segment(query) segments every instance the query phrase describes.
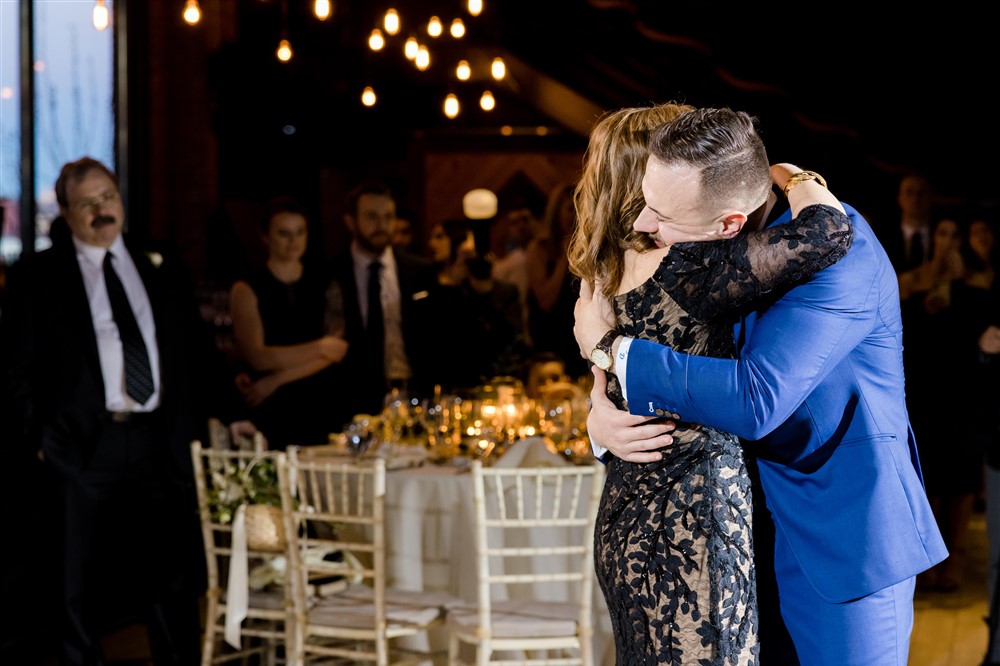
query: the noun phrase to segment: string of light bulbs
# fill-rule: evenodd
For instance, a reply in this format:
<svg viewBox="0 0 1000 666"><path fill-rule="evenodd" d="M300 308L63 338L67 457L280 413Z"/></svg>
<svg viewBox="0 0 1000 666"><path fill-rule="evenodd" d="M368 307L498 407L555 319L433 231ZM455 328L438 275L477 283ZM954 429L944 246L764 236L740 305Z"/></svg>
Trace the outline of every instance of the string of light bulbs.
<svg viewBox="0 0 1000 666"><path fill-rule="evenodd" d="M438 15L432 15L417 33L410 33L403 44L403 55L412 62L418 71L426 71L431 65L430 41L421 41L417 35L425 33L430 40L436 40L444 34L444 22ZM374 52L384 51L388 44L388 39L397 37L401 33L402 22L398 11L394 8L388 8L379 23L373 28L368 37L368 48ZM462 109L457 93L453 91L444 96L443 113L450 119L457 117ZM468 60L462 58L454 66L454 77L460 82L466 82L472 79L472 68ZM448 34L455 40L461 40L466 34L466 25L461 17L455 17L449 23ZM501 81L506 75L506 67L502 58L496 56L490 64L490 74L494 80ZM371 107L377 104L378 96L374 86L370 84L362 89L361 100L363 105ZM491 90L487 89L480 95L479 106L485 111L492 111L496 106L496 99ZM466 10L470 17L478 17L484 9L483 0L467 0Z"/></svg>
<svg viewBox="0 0 1000 666"><path fill-rule="evenodd" d="M402 47L403 55L421 72L426 71L431 65L430 42L445 35L445 23L439 16L433 15L422 25L418 32L409 33ZM381 52L402 32L403 22L398 9L389 7L368 35L368 48L374 52ZM281 0L281 34L275 53L279 61L286 63L292 60L294 53L288 33L287 0ZM182 12L183 20L192 27L201 22L202 13L198 0L185 0ZM317 19L325 21L333 17L333 3L329 0L312 0L312 12ZM443 103L444 114L451 119L457 117L462 109L457 93L451 91L445 97ZM453 17L448 24L448 33L452 39L459 40L465 37L467 29L463 17ZM472 80L472 67L467 59L463 58L455 65L453 75L460 83ZM360 95L361 103L368 108L378 104L378 96L374 84L365 85ZM496 81L502 81L506 75L506 67L503 59L498 56L492 59L490 66L490 76ZM484 0L465 0L465 10L470 18L479 17L484 9ZM485 89L480 96L479 105L484 111L492 111L496 106L496 99L491 90ZM104 6L104 0L98 0L94 12L96 27L98 9ZM418 35L427 35L423 42Z"/></svg>

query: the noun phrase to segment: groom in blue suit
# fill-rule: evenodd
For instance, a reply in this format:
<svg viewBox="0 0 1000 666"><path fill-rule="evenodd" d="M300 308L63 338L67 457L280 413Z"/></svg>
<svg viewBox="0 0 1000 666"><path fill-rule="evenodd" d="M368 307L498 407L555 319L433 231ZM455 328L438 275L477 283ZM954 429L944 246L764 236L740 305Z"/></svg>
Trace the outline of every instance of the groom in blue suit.
<svg viewBox="0 0 1000 666"><path fill-rule="evenodd" d="M746 314L735 330L739 358L723 359L683 354L649 341L613 336L614 319L609 303L585 287L577 306L576 335L584 354L612 339L613 371L624 388L631 415L616 409L604 394L605 376L598 370L588 428L597 453L608 452L635 463L659 459L658 449L670 443L671 418L725 429L742 437L759 470L760 484L774 523L774 566L781 612L798 656L781 657L780 664L906 666L913 619L912 599L916 575L948 556L924 492L917 452L904 402L900 308L895 272L871 228L854 209L844 206L854 225L854 242L844 259L783 293L775 294L767 308ZM633 227L665 244L703 209L698 198L705 171L684 162L664 163L658 156L657 141L673 141L668 128L655 135L643 185L646 206ZM771 169L784 193L804 183L818 188L818 175L785 165ZM745 228L789 221L790 211L779 214L778 198L773 191L764 207L749 215ZM768 619L762 614L762 654L767 654ZM755 548L767 549L760 532L755 532ZM758 510L754 523L766 517Z"/></svg>

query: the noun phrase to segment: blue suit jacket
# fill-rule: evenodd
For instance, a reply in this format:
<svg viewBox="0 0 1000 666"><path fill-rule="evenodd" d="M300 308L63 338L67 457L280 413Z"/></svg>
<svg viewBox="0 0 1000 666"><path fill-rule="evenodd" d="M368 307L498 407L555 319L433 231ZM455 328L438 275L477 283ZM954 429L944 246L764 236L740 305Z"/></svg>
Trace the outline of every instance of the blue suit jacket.
<svg viewBox="0 0 1000 666"><path fill-rule="evenodd" d="M687 355L648 341L635 340L630 347L626 378L630 412L650 415L658 409L676 413L682 420L714 426L754 442L762 484L775 524L817 592L832 603L858 598L915 575L948 556L926 497L917 453L904 402L901 319L896 274L870 226L853 208L845 207L855 226L853 246L842 260L782 294L765 310L747 316L736 336L746 339L736 360ZM787 211L775 224L789 220Z"/></svg>

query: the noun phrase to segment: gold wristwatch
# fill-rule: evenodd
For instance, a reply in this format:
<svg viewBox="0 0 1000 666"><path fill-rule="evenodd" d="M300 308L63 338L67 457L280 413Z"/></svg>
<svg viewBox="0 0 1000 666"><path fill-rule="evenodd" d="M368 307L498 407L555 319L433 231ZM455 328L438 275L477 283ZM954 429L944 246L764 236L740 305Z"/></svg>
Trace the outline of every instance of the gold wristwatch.
<svg viewBox="0 0 1000 666"><path fill-rule="evenodd" d="M605 334L597 344L590 354L591 361L600 369L607 371L612 367L614 359L612 347L614 342L620 334L617 330L612 329Z"/></svg>

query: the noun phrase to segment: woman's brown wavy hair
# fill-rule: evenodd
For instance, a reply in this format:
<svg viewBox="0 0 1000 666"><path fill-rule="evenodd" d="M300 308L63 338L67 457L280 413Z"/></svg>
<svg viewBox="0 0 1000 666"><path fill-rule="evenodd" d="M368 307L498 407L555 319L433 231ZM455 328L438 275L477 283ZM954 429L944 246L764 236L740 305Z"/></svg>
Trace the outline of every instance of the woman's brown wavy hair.
<svg viewBox="0 0 1000 666"><path fill-rule="evenodd" d="M582 173L574 195L577 221L568 249L569 269L592 287L599 282L601 294L609 298L614 296L624 272L624 252L630 248L641 252L655 247L646 235L633 231L632 224L645 205L641 185L649 153L647 144L652 131L695 107L670 102L647 107L632 107L606 113L600 118L591 131Z"/></svg>

